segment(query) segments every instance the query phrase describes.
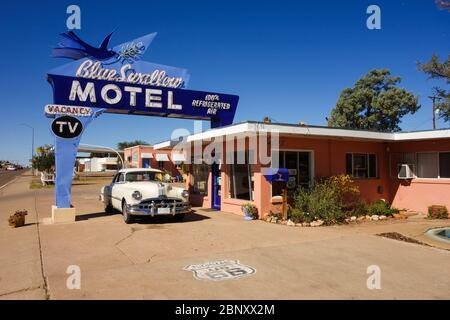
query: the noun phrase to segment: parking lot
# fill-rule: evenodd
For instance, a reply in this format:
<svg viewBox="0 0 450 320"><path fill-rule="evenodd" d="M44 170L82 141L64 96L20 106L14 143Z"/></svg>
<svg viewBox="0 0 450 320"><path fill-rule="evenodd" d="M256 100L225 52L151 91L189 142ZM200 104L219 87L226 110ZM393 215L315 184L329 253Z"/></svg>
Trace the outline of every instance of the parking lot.
<svg viewBox="0 0 450 320"><path fill-rule="evenodd" d="M30 175L25 175L0 191L0 299L26 298L43 299L385 299L450 299L450 251L429 246L418 245L379 237L377 233L394 231L426 241L421 235L430 227L450 225L449 221L383 221L344 226L308 228L290 227L258 221L246 221L240 216L222 212L198 209L182 222L175 222L169 218L146 219L127 226L123 221L120 214L106 215L98 198L100 184L92 182L73 187L73 204L77 209L78 217L75 223L55 225L47 224L53 199L53 189L29 190ZM231 280L213 281L194 276L192 271L184 270L186 266L222 260L236 261L253 269L254 273ZM27 226L15 229L8 226L7 217L17 209L28 209ZM367 289L367 268L373 265L379 266L381 273L381 289ZM78 266L81 273L80 289L69 289L67 283L69 266Z"/></svg>

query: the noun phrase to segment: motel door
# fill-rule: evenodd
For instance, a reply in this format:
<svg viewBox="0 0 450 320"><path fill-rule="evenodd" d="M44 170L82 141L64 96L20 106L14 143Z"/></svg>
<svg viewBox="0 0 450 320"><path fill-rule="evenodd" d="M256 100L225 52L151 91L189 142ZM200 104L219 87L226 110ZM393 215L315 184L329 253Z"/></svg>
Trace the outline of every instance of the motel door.
<svg viewBox="0 0 450 320"><path fill-rule="evenodd" d="M148 158L143 158L142 161L142 168L150 168L150 159Z"/></svg>
<svg viewBox="0 0 450 320"><path fill-rule="evenodd" d="M212 208L218 210L222 209L221 208L221 174L220 165L216 163L213 163L211 167L212 175Z"/></svg>

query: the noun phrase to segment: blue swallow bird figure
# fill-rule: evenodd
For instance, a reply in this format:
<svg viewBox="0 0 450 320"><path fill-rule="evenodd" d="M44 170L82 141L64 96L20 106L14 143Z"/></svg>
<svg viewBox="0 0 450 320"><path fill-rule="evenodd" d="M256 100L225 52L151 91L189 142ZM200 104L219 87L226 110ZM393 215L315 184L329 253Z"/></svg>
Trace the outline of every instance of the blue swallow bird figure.
<svg viewBox="0 0 450 320"><path fill-rule="evenodd" d="M57 48L52 48L52 57L67 58L75 60L78 60L85 57L91 57L98 60L105 60L117 56L117 53L107 48L108 45L113 32L106 36L102 42L99 48L94 47L85 42L78 37L72 30L67 33L60 33L60 41Z"/></svg>

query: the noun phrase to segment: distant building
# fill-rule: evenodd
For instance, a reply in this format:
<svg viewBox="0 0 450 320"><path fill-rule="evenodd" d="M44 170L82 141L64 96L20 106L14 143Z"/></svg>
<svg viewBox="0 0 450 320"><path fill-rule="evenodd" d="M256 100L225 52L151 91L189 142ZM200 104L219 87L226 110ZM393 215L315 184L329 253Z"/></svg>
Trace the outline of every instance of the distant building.
<svg viewBox="0 0 450 320"><path fill-rule="evenodd" d="M87 153L87 155L77 155L77 166L76 171L81 172L112 172L116 171L122 167L121 159L118 157L118 152L123 160L123 151L119 150L110 149L105 147L81 146L78 150L79 153Z"/></svg>
<svg viewBox="0 0 450 320"><path fill-rule="evenodd" d="M116 157L103 157L101 158L95 157L91 158L87 158L79 159L79 163L84 167L83 171L86 172L96 172L113 171L117 171L118 169L118 158Z"/></svg>

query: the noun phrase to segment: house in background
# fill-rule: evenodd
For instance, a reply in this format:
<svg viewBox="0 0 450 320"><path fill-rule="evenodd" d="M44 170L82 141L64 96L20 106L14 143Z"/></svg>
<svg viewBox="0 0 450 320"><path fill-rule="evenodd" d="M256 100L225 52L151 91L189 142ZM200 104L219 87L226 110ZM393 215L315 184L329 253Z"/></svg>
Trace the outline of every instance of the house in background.
<svg viewBox="0 0 450 320"><path fill-rule="evenodd" d="M78 160L80 164L84 166L84 172L114 172L118 170L118 163L119 159L116 157L93 157L91 158L82 158Z"/></svg>
<svg viewBox="0 0 450 320"><path fill-rule="evenodd" d="M80 146L78 149L77 160L77 164L76 172L114 172L123 167L122 165L120 157L123 158L123 151L111 149L106 147L88 146Z"/></svg>
<svg viewBox="0 0 450 320"><path fill-rule="evenodd" d="M289 168L289 180L287 187L291 196L299 186L310 187L317 178L341 174L349 174L359 188L361 198L369 203L384 198L398 208L426 212L429 205L444 205L450 208L450 129L442 130L390 133L311 126L255 122L244 122L191 135L185 138L193 155L193 143L199 143L203 149L214 139L219 138L225 139L245 138L245 148L237 153L236 142L232 151L227 149L223 141L223 155L219 156L220 160L210 166L204 163L193 163L189 165L187 183L190 194L190 200L193 205L241 214L241 205L250 202L257 206L261 218L270 212L272 199L281 194L282 186L278 183L269 183L262 174L265 166L258 157L256 164L249 161L261 148L266 155L279 162L279 168ZM278 146L272 146L269 138L252 145L248 136L265 134L272 131L278 132L279 138ZM167 141L155 145L152 152L170 152L174 142ZM243 163L227 163L227 159L238 159L244 159ZM142 157L136 154L135 158L141 161Z"/></svg>

